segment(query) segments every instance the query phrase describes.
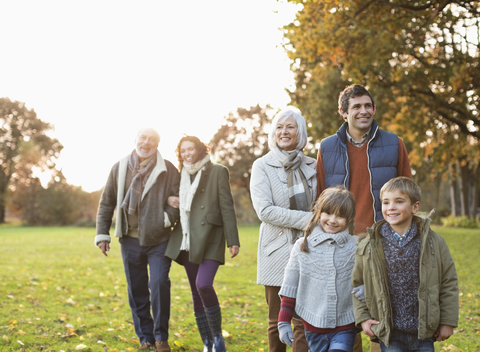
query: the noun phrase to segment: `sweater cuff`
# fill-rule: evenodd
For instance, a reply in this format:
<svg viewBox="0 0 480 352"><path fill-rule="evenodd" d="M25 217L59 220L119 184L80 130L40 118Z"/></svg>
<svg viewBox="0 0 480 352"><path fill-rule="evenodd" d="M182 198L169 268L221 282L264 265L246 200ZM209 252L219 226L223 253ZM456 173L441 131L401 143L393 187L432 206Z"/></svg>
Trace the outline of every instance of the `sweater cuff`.
<svg viewBox="0 0 480 352"><path fill-rule="evenodd" d="M168 215L165 211L164 213L164 228L166 228L171 227L171 223L169 219Z"/></svg>
<svg viewBox="0 0 480 352"><path fill-rule="evenodd" d="M294 308L295 310L296 299L288 297L282 297L278 321L291 322L293 316Z"/></svg>
<svg viewBox="0 0 480 352"><path fill-rule="evenodd" d="M95 246L98 246L98 243L105 241L109 243L111 242L111 237L108 235L103 234L99 234L95 236L94 242Z"/></svg>

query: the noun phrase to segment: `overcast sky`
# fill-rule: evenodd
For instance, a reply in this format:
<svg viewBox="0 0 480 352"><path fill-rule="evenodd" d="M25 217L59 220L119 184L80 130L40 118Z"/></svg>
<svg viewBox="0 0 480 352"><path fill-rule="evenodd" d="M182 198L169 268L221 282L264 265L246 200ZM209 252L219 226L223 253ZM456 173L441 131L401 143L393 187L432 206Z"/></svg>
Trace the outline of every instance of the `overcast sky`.
<svg viewBox="0 0 480 352"><path fill-rule="evenodd" d="M296 8L291 4L274 0L156 1L0 1L2 44L0 59L0 96L23 102L35 110L39 118L56 126L52 135L65 145L58 163L69 183L82 186L86 191L98 190L103 186L112 165L133 150L135 136L140 127L153 126L161 135L160 152L176 165L174 150L183 133L197 135L207 143L221 125L222 117L240 107L269 104L279 109L290 103L285 88L293 86L293 78L285 52L281 46L282 33L278 28L292 21Z"/></svg>

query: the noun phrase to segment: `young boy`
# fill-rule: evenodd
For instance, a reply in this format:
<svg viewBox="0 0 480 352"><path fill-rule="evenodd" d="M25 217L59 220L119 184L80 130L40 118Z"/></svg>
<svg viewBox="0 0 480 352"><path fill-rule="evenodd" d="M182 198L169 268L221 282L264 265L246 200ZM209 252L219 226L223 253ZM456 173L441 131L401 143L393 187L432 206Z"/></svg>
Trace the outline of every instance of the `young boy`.
<svg viewBox="0 0 480 352"><path fill-rule="evenodd" d="M361 241L356 251L355 266L352 275L352 287L364 285L365 295L365 304L354 296L353 301L356 325L362 329L374 341L380 340L381 351L434 351L434 341L444 341L450 337L458 323L459 306L458 295L458 281L454 263L445 241L429 227L431 219L416 216L420 205L421 190L415 182L406 177L397 177L387 182L381 189L382 212L385 220L379 221L368 229L368 236Z"/></svg>

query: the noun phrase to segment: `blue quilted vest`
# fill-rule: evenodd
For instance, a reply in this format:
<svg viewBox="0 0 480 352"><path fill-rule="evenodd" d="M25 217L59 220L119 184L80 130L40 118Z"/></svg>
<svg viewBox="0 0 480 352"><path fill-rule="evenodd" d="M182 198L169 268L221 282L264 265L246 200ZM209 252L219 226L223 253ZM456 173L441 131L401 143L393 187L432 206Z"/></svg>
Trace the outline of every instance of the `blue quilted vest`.
<svg viewBox="0 0 480 352"><path fill-rule="evenodd" d="M398 136L393 133L382 130L378 127L376 120L374 120L372 126L367 148L368 162L368 166L370 173L370 192L373 198L375 222L383 219L381 210L380 191L381 187L388 181L397 176L398 154ZM346 133L348 124L344 123L335 135L330 136L322 140L320 144L320 148L325 172L325 183L327 188L338 185L342 185L349 189L350 181L349 166L349 162L347 150L347 140Z"/></svg>

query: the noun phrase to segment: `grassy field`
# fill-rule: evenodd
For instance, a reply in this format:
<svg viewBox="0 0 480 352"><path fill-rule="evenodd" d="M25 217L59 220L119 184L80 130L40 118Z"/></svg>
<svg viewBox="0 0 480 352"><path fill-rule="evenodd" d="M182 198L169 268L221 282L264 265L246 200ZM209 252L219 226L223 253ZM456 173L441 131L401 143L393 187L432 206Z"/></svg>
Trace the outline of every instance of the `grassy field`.
<svg viewBox="0 0 480 352"><path fill-rule="evenodd" d="M135 351L138 345L132 325L118 241L114 239L109 257L105 258L98 249L93 246L94 230L82 228L38 228L1 226L0 234L0 351ZM242 245L240 255L220 268L215 284L222 308L227 347L230 352L243 351L268 351L266 340L266 324L267 308L264 300L263 287L256 285L256 252L258 227L242 227L240 231ZM480 261L480 231L448 228L437 228L448 242L455 261L460 280L460 325L447 343L436 343L436 351L480 351L480 274L478 269ZM173 262L171 271L172 289L172 307L170 325L170 343L174 351L201 351L201 341L195 325L189 288L183 268ZM364 335L364 350L369 352L369 343Z"/></svg>

